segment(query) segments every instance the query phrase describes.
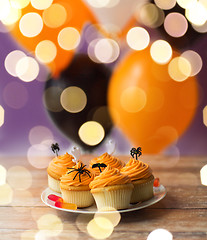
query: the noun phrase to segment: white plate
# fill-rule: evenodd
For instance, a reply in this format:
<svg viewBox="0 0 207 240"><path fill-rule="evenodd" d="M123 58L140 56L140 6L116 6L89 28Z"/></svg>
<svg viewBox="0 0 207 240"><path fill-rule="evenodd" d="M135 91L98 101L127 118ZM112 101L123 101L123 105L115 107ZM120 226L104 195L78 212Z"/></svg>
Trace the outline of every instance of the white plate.
<svg viewBox="0 0 207 240"><path fill-rule="evenodd" d="M162 184L161 186L157 188L153 187L154 193L154 197L146 201L135 204L130 204L128 209L118 210L120 213L133 211L148 207L158 202L164 198L167 192L164 186ZM61 208L56 207L51 204L48 200L48 195L53 194L58 195L56 196L60 196L62 195L55 192L54 192L48 188L44 190L41 195L41 198L44 203L50 207L55 209L64 211L69 212L77 213L92 214L96 213L97 211L96 205L94 205L90 207L73 210ZM104 213L106 213L105 211Z"/></svg>

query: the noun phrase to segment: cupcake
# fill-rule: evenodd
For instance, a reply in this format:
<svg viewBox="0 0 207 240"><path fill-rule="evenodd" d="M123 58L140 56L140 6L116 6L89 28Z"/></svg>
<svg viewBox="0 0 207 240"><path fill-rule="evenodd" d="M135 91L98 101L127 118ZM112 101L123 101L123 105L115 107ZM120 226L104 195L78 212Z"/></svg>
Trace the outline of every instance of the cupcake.
<svg viewBox="0 0 207 240"><path fill-rule="evenodd" d="M105 168L104 163L107 166L111 166L112 168L116 168L120 170L124 165L124 162L123 162L118 158L111 155L107 153L102 154L102 155L91 160L89 165L90 169L94 169L92 170L96 176L100 174ZM102 166L100 165L99 167L93 168L94 163L95 164L102 164Z"/></svg>
<svg viewBox="0 0 207 240"><path fill-rule="evenodd" d="M61 176L65 174L68 170L67 168L73 167L75 164L75 162L73 162L74 157L71 155L67 153L66 154L58 156L55 157L50 163L47 169L48 177L48 185L50 189L56 192L60 193L60 180Z"/></svg>
<svg viewBox="0 0 207 240"><path fill-rule="evenodd" d="M78 208L82 208L87 207L93 205L94 201L93 197L90 191L89 184L94 178L94 176L85 166L82 162L78 162L78 164L68 170L68 172L61 177L60 187L62 195L64 202L76 204Z"/></svg>
<svg viewBox="0 0 207 240"><path fill-rule="evenodd" d="M105 169L100 175L95 177L93 181L89 184L90 189L91 187L91 192L95 200L97 207L99 211L109 211L112 209L125 209L129 207L133 186L128 176L121 173L120 172L119 170L108 165Z"/></svg>
<svg viewBox="0 0 207 240"><path fill-rule="evenodd" d="M145 163L141 161L131 158L127 164L126 165L126 166L121 169L121 173L124 174L130 178L132 183L134 187L132 194L130 203L136 203L142 201L148 200L154 196L153 191L154 176L152 175L152 171L150 167Z"/></svg>

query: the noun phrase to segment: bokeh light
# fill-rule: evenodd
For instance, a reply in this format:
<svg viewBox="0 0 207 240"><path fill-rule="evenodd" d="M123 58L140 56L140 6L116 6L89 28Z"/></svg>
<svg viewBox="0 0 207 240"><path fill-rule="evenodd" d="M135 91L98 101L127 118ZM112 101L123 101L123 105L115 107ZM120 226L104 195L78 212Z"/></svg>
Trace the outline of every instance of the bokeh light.
<svg viewBox="0 0 207 240"><path fill-rule="evenodd" d="M191 24L194 30L200 33L206 33L207 31L207 20L203 25L199 25Z"/></svg>
<svg viewBox="0 0 207 240"><path fill-rule="evenodd" d="M0 20L4 19L4 17L5 19L7 15L8 17L10 10L11 6L9 0L0 0Z"/></svg>
<svg viewBox="0 0 207 240"><path fill-rule="evenodd" d="M146 105L144 109L146 111L150 112L154 112L158 110L163 106L165 99L164 93L163 92L160 88L154 87L150 87L147 92L147 96L150 96L146 98L148 99L147 100Z"/></svg>
<svg viewBox="0 0 207 240"><path fill-rule="evenodd" d="M74 86L70 87L69 87L63 90L62 94L61 92L60 100L62 107L67 111L73 113L77 113L83 110L85 107L87 103L87 97L85 93L81 88Z"/></svg>
<svg viewBox="0 0 207 240"><path fill-rule="evenodd" d="M112 233L114 229L113 224L112 225L111 221L104 217L96 217L90 221L87 226L87 228L89 235L96 239L105 239L109 237Z"/></svg>
<svg viewBox="0 0 207 240"><path fill-rule="evenodd" d="M186 9L190 7L196 2L198 1L196 0L177 0L178 5L185 9Z"/></svg>
<svg viewBox="0 0 207 240"><path fill-rule="evenodd" d="M22 14L21 9L17 9L10 6L9 12L5 17L1 19L3 24L7 25L11 25L17 22L20 18Z"/></svg>
<svg viewBox="0 0 207 240"><path fill-rule="evenodd" d="M52 133L50 129L44 126L39 125L41 126L36 126L32 128L29 132L29 141L31 145L35 144L39 144L43 142L48 140L53 141L54 141L54 138Z"/></svg>
<svg viewBox="0 0 207 240"><path fill-rule="evenodd" d="M21 232L21 235L20 240L35 240L35 236L37 232L37 230L29 230L31 231L27 231Z"/></svg>
<svg viewBox="0 0 207 240"><path fill-rule="evenodd" d="M172 234L167 230L165 229L157 229L153 231L148 235L147 240L172 240L173 238Z"/></svg>
<svg viewBox="0 0 207 240"><path fill-rule="evenodd" d="M15 50L11 52L6 56L4 63L5 67L5 68L9 74L15 77L17 76L16 71L16 66L19 60L24 57L26 56L25 53L19 50Z"/></svg>
<svg viewBox="0 0 207 240"><path fill-rule="evenodd" d="M41 0L31 0L31 5L35 8L39 10L43 10L49 8L53 1L54 0L43 0L45 1Z"/></svg>
<svg viewBox="0 0 207 240"><path fill-rule="evenodd" d="M29 170L22 166L12 166L12 167L8 169L7 174L7 180L9 184L13 189L20 190L25 190L31 187L32 183L32 176Z"/></svg>
<svg viewBox="0 0 207 240"><path fill-rule="evenodd" d="M203 110L203 122L206 127L207 127L207 106L205 106Z"/></svg>
<svg viewBox="0 0 207 240"><path fill-rule="evenodd" d="M109 110L107 106L100 106L102 107L98 107L94 112L92 116L92 120L98 122L105 128L109 128L111 124L109 112Z"/></svg>
<svg viewBox="0 0 207 240"><path fill-rule="evenodd" d="M44 231L45 234L46 232L46 236L50 237L51 236L57 236L62 232L63 228L63 224L60 218L57 216L53 214L46 214L42 216L37 220L37 223L38 229Z"/></svg>
<svg viewBox="0 0 207 240"><path fill-rule="evenodd" d="M12 201L13 195L13 191L11 187L10 188L9 184L3 184L5 185L0 185L0 206L3 205L7 205L11 203Z"/></svg>
<svg viewBox="0 0 207 240"><path fill-rule="evenodd" d="M79 129L78 134L81 140L86 144L92 146L94 146L100 143L103 139L105 135L105 132L103 127L102 126L102 125L95 121L87 121L89 122L85 122Z"/></svg>
<svg viewBox="0 0 207 240"><path fill-rule="evenodd" d="M145 107L147 101L147 97L145 92L143 89L136 87L127 87L122 93L120 97L120 102L123 109L128 112L133 113L139 112L141 110Z"/></svg>
<svg viewBox="0 0 207 240"><path fill-rule="evenodd" d="M55 45L52 41L48 40L44 40L40 42L39 42L35 49L35 55L38 60L43 63L48 63L52 62L55 58L57 54L57 49Z"/></svg>
<svg viewBox="0 0 207 240"><path fill-rule="evenodd" d="M191 72L190 76L194 76L200 72L202 68L203 64L203 63L202 59L198 53L192 50L188 50L184 52L181 55L181 57L183 57L188 60L191 65Z"/></svg>
<svg viewBox="0 0 207 240"><path fill-rule="evenodd" d="M97 38L97 39L92 40L89 44L88 46L87 53L90 59L95 62L97 63L101 63L100 62L97 58L95 52L95 47L98 42L100 39Z"/></svg>
<svg viewBox="0 0 207 240"><path fill-rule="evenodd" d="M63 110L63 108L60 102L60 97L63 90L61 87L57 86L53 86L48 88L44 91L43 102L45 107L50 111L55 112L59 112Z"/></svg>
<svg viewBox="0 0 207 240"><path fill-rule="evenodd" d="M146 3L148 4L144 4L140 9L139 7L135 13L135 16L138 21L142 23L146 26L148 27L155 28L160 26L163 24L165 15L164 16L164 11L156 6L157 5L150 3Z"/></svg>
<svg viewBox="0 0 207 240"><path fill-rule="evenodd" d="M72 27L66 27L59 32L58 37L58 43L62 49L63 48L65 50L70 50L74 49L79 45L80 41L80 34L78 30Z"/></svg>
<svg viewBox="0 0 207 240"><path fill-rule="evenodd" d="M175 12L171 13L169 13L166 17L164 22L164 26L165 30L170 36L175 37L182 37L187 31L188 27L188 23L186 19L182 14Z"/></svg>
<svg viewBox="0 0 207 240"><path fill-rule="evenodd" d="M0 127L4 124L4 120L5 112L4 108L0 105Z"/></svg>
<svg viewBox="0 0 207 240"><path fill-rule="evenodd" d="M22 9L29 5L30 1L31 0L10 0L10 3L13 8Z"/></svg>
<svg viewBox="0 0 207 240"><path fill-rule="evenodd" d="M87 230L87 226L89 222L93 219L93 215L91 214L79 214L77 217L75 222L77 227L81 232L88 233Z"/></svg>
<svg viewBox="0 0 207 240"><path fill-rule="evenodd" d="M109 5L110 0L87 0L87 1L92 7L96 8L100 8L107 7L108 3Z"/></svg>
<svg viewBox="0 0 207 240"><path fill-rule="evenodd" d="M168 72L171 78L176 81L179 82L181 82L185 80L190 76L191 72L191 65L187 59L183 57L176 57L172 59L168 66Z"/></svg>
<svg viewBox="0 0 207 240"><path fill-rule="evenodd" d="M176 5L176 0L154 0L155 4L160 8L166 10L168 10L172 8Z"/></svg>
<svg viewBox="0 0 207 240"><path fill-rule="evenodd" d="M41 16L37 13L33 12L28 12L30 13L26 13L20 20L19 24L19 28L21 32L24 36L29 37L31 38L36 36L42 31L43 27L43 21Z"/></svg>
<svg viewBox="0 0 207 240"><path fill-rule="evenodd" d="M200 171L200 174L201 184L207 186L207 165L206 165L202 167Z"/></svg>
<svg viewBox="0 0 207 240"><path fill-rule="evenodd" d="M43 169L48 167L49 163L50 162L52 157L51 156L51 151L47 144L43 144L45 143L41 144L37 144L33 145L28 149L27 154L27 158L30 164L34 167L39 169Z"/></svg>
<svg viewBox="0 0 207 240"><path fill-rule="evenodd" d="M45 10L44 11L42 16L44 21L45 25L51 28L56 28L62 26L65 22L67 18L67 12L65 8L65 7L60 4L56 3L57 4L52 4L50 7Z"/></svg>
<svg viewBox="0 0 207 240"><path fill-rule="evenodd" d="M0 166L0 185L2 185L6 184L6 180L7 172L6 168L1 165Z"/></svg>
<svg viewBox="0 0 207 240"><path fill-rule="evenodd" d="M95 213L94 218L98 218L100 217L108 219L113 225L113 227L117 226L119 223L121 219L121 214L115 209L111 208L111 212L103 212L105 213L97 212Z"/></svg>
<svg viewBox="0 0 207 240"><path fill-rule="evenodd" d="M18 82L10 82L4 87L3 92L3 98L6 104L10 107L14 109L19 109L25 106L28 100L29 95L28 92L27 88L20 83Z"/></svg>
<svg viewBox="0 0 207 240"><path fill-rule="evenodd" d="M118 43L112 39L111 39L105 38L107 39L102 39L98 40L95 46L94 51L96 57L100 62L105 63L111 63L115 61L119 56L120 52L120 49Z"/></svg>
<svg viewBox="0 0 207 240"><path fill-rule="evenodd" d="M39 73L39 66L37 62L34 58L25 56L27 57L24 57L22 58L17 62L16 67L16 73L19 78L23 81L26 82L30 82L36 79Z"/></svg>
<svg viewBox="0 0 207 240"><path fill-rule="evenodd" d="M172 56L172 48L168 42L164 40L157 40L151 45L150 52L152 58L156 63L161 64L165 64L169 62Z"/></svg>
<svg viewBox="0 0 207 240"><path fill-rule="evenodd" d="M133 49L136 50L142 50L146 48L149 44L150 40L149 32L148 34L147 30L141 27L134 27L129 30L126 37L128 45Z"/></svg>

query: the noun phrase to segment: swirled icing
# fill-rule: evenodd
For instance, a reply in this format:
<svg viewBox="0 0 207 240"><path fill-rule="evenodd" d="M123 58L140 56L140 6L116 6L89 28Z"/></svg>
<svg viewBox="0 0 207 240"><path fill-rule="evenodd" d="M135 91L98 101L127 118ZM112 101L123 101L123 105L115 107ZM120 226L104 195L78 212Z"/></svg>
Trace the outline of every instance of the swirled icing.
<svg viewBox="0 0 207 240"><path fill-rule="evenodd" d="M66 154L55 157L50 163L48 167L47 172L50 174L54 174L59 176L59 178L68 171L67 167L73 167L75 164L76 163L71 160L75 158L74 157L66 152Z"/></svg>
<svg viewBox="0 0 207 240"><path fill-rule="evenodd" d="M89 184L94 178L94 174L90 172L88 169L84 167L83 169L89 171L88 173L88 175L86 172L80 173L80 179L79 176L79 172L77 171L80 167L84 165L82 162L78 162L78 164L73 167L74 168L68 170L68 172L61 177L61 179L60 186L64 186L62 185L69 186L85 186L89 185ZM90 174L90 178L89 176Z"/></svg>
<svg viewBox="0 0 207 240"><path fill-rule="evenodd" d="M152 176L152 171L148 164L141 162L143 161L136 160L132 158L131 158L127 164L121 169L121 173L128 175L131 180L131 181L135 181L141 179L146 179Z"/></svg>
<svg viewBox="0 0 207 240"><path fill-rule="evenodd" d="M121 173L120 172L118 169L114 168L112 168L109 164L101 174L100 172L100 175L95 177L93 181L89 184L89 186L91 189L103 187L108 186L119 185L124 184L131 183L131 181L128 176Z"/></svg>

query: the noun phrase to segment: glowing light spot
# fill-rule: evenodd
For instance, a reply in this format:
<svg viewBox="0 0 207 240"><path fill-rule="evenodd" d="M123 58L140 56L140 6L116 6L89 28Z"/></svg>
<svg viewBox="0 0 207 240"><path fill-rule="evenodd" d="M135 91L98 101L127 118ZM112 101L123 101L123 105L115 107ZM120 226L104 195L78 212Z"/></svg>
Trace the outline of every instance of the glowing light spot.
<svg viewBox="0 0 207 240"><path fill-rule="evenodd" d="M13 191L11 187L7 184L3 184L5 185L0 185L0 205L7 205L11 203L12 201L13 195Z"/></svg>
<svg viewBox="0 0 207 240"><path fill-rule="evenodd" d="M45 141L49 140L53 141L54 138L52 132L47 127L41 126L36 126L32 128L29 133L29 140L31 145L35 144L39 144Z"/></svg>
<svg viewBox="0 0 207 240"><path fill-rule="evenodd" d="M19 60L24 57L26 56L25 53L19 50L16 50L11 52L6 56L4 64L6 69L9 74L15 77L17 76L16 71L16 66Z"/></svg>
<svg viewBox="0 0 207 240"><path fill-rule="evenodd" d="M21 238L19 239L24 240L34 240L35 238L35 234L36 236L37 231L32 231L34 230L30 231L32 230L28 231L26 231L21 233Z"/></svg>
<svg viewBox="0 0 207 240"><path fill-rule="evenodd" d="M207 20L207 9L199 2L195 2L195 3L190 6L190 7L186 9L185 14L186 18L193 24L197 25L201 25L205 24L205 23Z"/></svg>
<svg viewBox="0 0 207 240"><path fill-rule="evenodd" d="M51 160L51 151L47 144L34 144L36 145L32 145L28 150L27 154L27 158L30 164L34 167L39 169L43 169L48 167L49 163Z"/></svg>
<svg viewBox="0 0 207 240"><path fill-rule="evenodd" d="M193 29L198 32L201 33L206 33L207 31L207 21L202 25L198 25L192 24Z"/></svg>
<svg viewBox="0 0 207 240"><path fill-rule="evenodd" d="M162 240L172 240L173 238L172 234L168 231L164 229L157 229L153 231L148 235L147 240L159 240L157 239Z"/></svg>
<svg viewBox="0 0 207 240"><path fill-rule="evenodd" d="M93 146L97 145L98 144L103 140L105 133L104 129L101 124L97 123L99 122L91 121L87 121L89 122L85 122L80 128L78 132L79 136L82 141L88 145Z"/></svg>
<svg viewBox="0 0 207 240"><path fill-rule="evenodd" d="M171 13L167 15L164 22L164 27L166 31L170 36L175 37L180 37L184 35L187 31L188 27L188 23L186 19L182 14L178 13Z"/></svg>
<svg viewBox="0 0 207 240"><path fill-rule="evenodd" d="M30 2L30 0L10 0L10 3L12 7L18 9L22 9L26 7Z"/></svg>
<svg viewBox="0 0 207 240"><path fill-rule="evenodd" d="M69 87L63 90L63 91L60 97L60 101L63 108L67 111L73 113L77 113L83 110L85 107L87 103L87 97L85 93L81 88L73 86L74 87Z"/></svg>
<svg viewBox="0 0 207 240"><path fill-rule="evenodd" d="M188 60L182 57L177 57L173 59L172 59L168 66L168 71L171 78L176 81L181 82L185 80L190 76L191 72L191 65Z"/></svg>
<svg viewBox="0 0 207 240"><path fill-rule="evenodd" d="M168 10L172 8L176 5L176 0L154 0L155 4L160 8L166 10Z"/></svg>
<svg viewBox="0 0 207 240"><path fill-rule="evenodd" d="M37 220L37 223L38 229L43 231L48 236L55 236L59 235L62 231L63 229L63 225L61 219L57 216L53 214L46 214L42 216Z"/></svg>
<svg viewBox="0 0 207 240"><path fill-rule="evenodd" d="M183 57L188 60L191 65L191 72L190 76L194 76L199 73L202 68L203 63L201 58L199 54L194 51L190 50L188 50L181 54L181 57Z"/></svg>
<svg viewBox="0 0 207 240"><path fill-rule="evenodd" d="M169 62L172 56L172 49L169 43L163 40L157 40L151 45L150 52L152 58L156 63L161 64L165 64Z"/></svg>
<svg viewBox="0 0 207 240"><path fill-rule="evenodd" d="M92 7L97 8L101 8L105 7L109 4L110 0L87 0L87 1Z"/></svg>
<svg viewBox="0 0 207 240"><path fill-rule="evenodd" d="M101 63L100 62L97 58L95 54L95 47L98 42L100 39L95 39L89 43L87 51L89 58L93 61L97 63Z"/></svg>
<svg viewBox="0 0 207 240"><path fill-rule="evenodd" d="M0 185L2 185L6 184L6 180L7 172L5 168L1 165L0 166Z"/></svg>
<svg viewBox="0 0 207 240"><path fill-rule="evenodd" d="M148 89L147 94L147 102L145 108L146 111L150 112L154 112L161 108L163 106L165 98L163 91L161 89L154 87L152 87Z"/></svg>
<svg viewBox="0 0 207 240"><path fill-rule="evenodd" d="M17 22L20 18L22 13L20 9L15 9L17 8L10 7L9 12L3 19L2 17L2 20L3 24L7 25L11 25Z"/></svg>
<svg viewBox="0 0 207 240"><path fill-rule="evenodd" d="M144 108L146 104L147 99L146 94L141 88L135 87L127 87L122 93L120 99L121 105L125 111L133 113L138 112Z"/></svg>
<svg viewBox="0 0 207 240"><path fill-rule="evenodd" d="M76 219L76 225L81 232L88 233L87 230L87 226L89 222L93 219L93 215L89 214L79 214Z"/></svg>
<svg viewBox="0 0 207 240"><path fill-rule="evenodd" d="M88 232L93 238L98 239L105 239L109 237L112 233L114 228L112 223L107 218L103 217L96 217L88 223L87 228Z"/></svg>
<svg viewBox="0 0 207 240"><path fill-rule="evenodd" d="M197 0L177 0L178 6L179 4L182 8L186 9L192 6Z"/></svg>
<svg viewBox="0 0 207 240"><path fill-rule="evenodd" d="M4 109L0 104L0 128L4 123L4 117L5 113Z"/></svg>
<svg viewBox="0 0 207 240"><path fill-rule="evenodd" d="M103 213L96 212L94 216L95 219L101 217L101 218L105 218L109 220L113 225L113 227L117 226L119 223L121 219L121 216L119 212L115 209L111 209L111 212Z"/></svg>
<svg viewBox="0 0 207 240"><path fill-rule="evenodd" d="M19 27L21 32L24 36L29 37L31 38L36 36L42 31L43 27L43 21L40 15L36 13L32 12L25 14L21 19L19 23Z"/></svg>
<svg viewBox="0 0 207 240"><path fill-rule="evenodd" d="M41 0L31 0L31 5L35 8L39 10L43 10L49 8L53 1L54 0L43 0L45 1Z"/></svg>
<svg viewBox="0 0 207 240"><path fill-rule="evenodd" d="M55 58L57 54L57 49L55 45L52 41L48 40L44 40L39 43L38 44L35 49L35 54L38 60L43 63L47 63L52 62Z"/></svg>
<svg viewBox="0 0 207 240"><path fill-rule="evenodd" d="M6 104L10 107L15 109L19 109L23 107L27 103L28 99L28 92L25 86L18 82L11 82L7 84L3 91L3 98Z"/></svg>
<svg viewBox="0 0 207 240"><path fill-rule="evenodd" d="M49 110L53 112L59 112L63 110L63 108L60 102L60 97L63 90L62 88L54 86L52 86L45 90L44 95L44 100L43 102L45 107Z"/></svg>
<svg viewBox="0 0 207 240"><path fill-rule="evenodd" d="M21 166L14 166L10 168L9 167L7 174L7 180L10 186L15 189L18 190L25 190L31 187L32 183L32 176L31 174L25 167Z"/></svg>
<svg viewBox="0 0 207 240"><path fill-rule="evenodd" d="M58 35L58 43L62 49L63 48L65 50L70 50L74 49L79 45L80 41L80 35L77 29L76 29L72 27L68 27L61 30Z"/></svg>
<svg viewBox="0 0 207 240"><path fill-rule="evenodd" d="M39 66L37 62L34 58L30 57L24 57L20 59L16 65L16 73L19 78L23 81L26 82L30 82L36 79L39 73Z"/></svg>
<svg viewBox="0 0 207 240"><path fill-rule="evenodd" d="M63 5L57 4L52 4L48 9L44 10L43 15L43 20L44 22L48 27L55 28L62 26L65 22L67 18L67 12Z"/></svg>
<svg viewBox="0 0 207 240"><path fill-rule="evenodd" d="M148 4L144 4L140 9L139 7L135 16L135 17L145 25L152 28L155 28L162 25L163 24L165 15L163 10L157 7L155 4L150 3Z"/></svg>
<svg viewBox="0 0 207 240"><path fill-rule="evenodd" d="M200 174L201 184L207 186L207 165L206 165L202 167L200 171Z"/></svg>
<svg viewBox="0 0 207 240"><path fill-rule="evenodd" d="M7 15L8 17L10 10L11 6L9 0L0 0L0 20L4 19L4 17L5 19Z"/></svg>
<svg viewBox="0 0 207 240"><path fill-rule="evenodd" d="M203 110L203 122L206 127L207 125L207 106L205 106Z"/></svg>
<svg viewBox="0 0 207 240"><path fill-rule="evenodd" d="M120 53L119 44L118 46L117 42L111 39L101 39L99 40L98 40L95 46L94 51L96 57L100 62L105 63L111 63L115 61L118 57Z"/></svg>
<svg viewBox="0 0 207 240"><path fill-rule="evenodd" d="M104 7L108 8L112 8L118 5L120 1L121 0L109 0L106 6ZM103 2L103 1L102 0L102 2Z"/></svg>
<svg viewBox="0 0 207 240"><path fill-rule="evenodd" d="M135 50L142 50L146 48L149 44L150 40L150 38L149 34L146 29L139 27L135 27L131 29L130 29L127 34L127 42L130 47Z"/></svg>
<svg viewBox="0 0 207 240"><path fill-rule="evenodd" d="M92 119L94 121L98 122L105 128L106 128L110 127L111 123L110 119L109 110L107 106L103 106L98 108L97 108L94 113Z"/></svg>

